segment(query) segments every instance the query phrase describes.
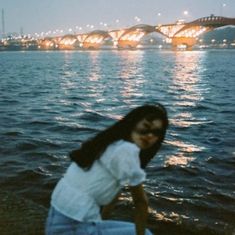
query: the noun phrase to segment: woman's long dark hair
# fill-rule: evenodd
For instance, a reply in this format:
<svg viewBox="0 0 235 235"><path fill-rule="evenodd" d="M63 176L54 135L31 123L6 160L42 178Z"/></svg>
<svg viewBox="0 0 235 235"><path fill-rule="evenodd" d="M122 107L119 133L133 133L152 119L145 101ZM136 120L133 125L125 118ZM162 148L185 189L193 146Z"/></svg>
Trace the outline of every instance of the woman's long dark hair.
<svg viewBox="0 0 235 235"><path fill-rule="evenodd" d="M99 133L94 137L83 143L80 149L75 150L70 153L71 160L75 162L84 169L89 170L95 160L99 159L102 154L109 145L114 142L118 140L122 140L131 141L130 136L136 125L140 120L146 119L150 121L156 119L161 119L163 122L163 130L162 134L156 144L150 148L145 150L141 150L140 157L141 167L145 168L148 163L154 156L159 149L164 139L167 127L168 127L168 120L167 113L165 107L158 103L154 105L145 105L138 107L134 109L130 112L123 118L110 127L103 131Z"/></svg>

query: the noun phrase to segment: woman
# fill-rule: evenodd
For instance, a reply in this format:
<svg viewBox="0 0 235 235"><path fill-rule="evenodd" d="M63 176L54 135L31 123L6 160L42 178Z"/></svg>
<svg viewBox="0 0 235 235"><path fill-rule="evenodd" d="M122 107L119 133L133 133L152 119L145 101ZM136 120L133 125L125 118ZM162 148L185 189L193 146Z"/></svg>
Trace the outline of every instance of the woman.
<svg viewBox="0 0 235 235"><path fill-rule="evenodd" d="M58 183L52 194L51 205L47 221L46 232L47 235L55 234L98 235L106 235L110 234L115 235L150 235L151 233L146 227L148 203L147 198L142 185L145 179L145 175L144 168L159 149L164 138L168 124L167 114L165 109L161 104L155 105L144 105L133 110L122 119L112 126L96 135L96 136L83 144L80 149L73 151L70 155L72 162L64 176ZM135 208L135 223L106 220L101 220L107 218L120 191L123 186L128 186L132 196Z"/></svg>

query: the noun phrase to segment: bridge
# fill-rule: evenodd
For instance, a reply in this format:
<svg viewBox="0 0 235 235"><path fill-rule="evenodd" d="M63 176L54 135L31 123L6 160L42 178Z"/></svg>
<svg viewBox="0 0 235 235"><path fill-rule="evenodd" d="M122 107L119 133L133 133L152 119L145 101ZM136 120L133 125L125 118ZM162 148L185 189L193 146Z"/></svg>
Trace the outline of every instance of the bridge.
<svg viewBox="0 0 235 235"><path fill-rule="evenodd" d="M44 38L39 40L39 47L42 49L88 49L97 49L101 47L105 42L109 42L113 47L118 48L136 48L140 44L140 40L147 34L156 32L164 36L167 40L171 44L173 48L177 48L178 46L183 45L187 48L190 49L196 44L199 36L205 33L213 30L217 28L230 25L235 26L235 18L229 18L218 16L211 15L211 16L200 18L191 22L185 23L187 22L178 21L173 24L158 25L154 26L144 24L136 25L132 27L123 29L106 31L100 30L96 30L88 33L82 34L65 35L61 37Z"/></svg>

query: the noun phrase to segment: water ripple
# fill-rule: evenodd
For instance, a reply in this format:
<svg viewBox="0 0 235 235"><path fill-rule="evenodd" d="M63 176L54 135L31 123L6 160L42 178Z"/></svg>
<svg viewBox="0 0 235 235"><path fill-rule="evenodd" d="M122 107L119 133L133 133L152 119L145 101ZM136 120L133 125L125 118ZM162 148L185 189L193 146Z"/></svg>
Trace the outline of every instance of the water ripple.
<svg viewBox="0 0 235 235"><path fill-rule="evenodd" d="M148 50L121 50L119 51L62 52L25 52L1 53L0 80L0 136L1 140L0 153L0 178L1 188L15 191L41 204L48 206L52 189L70 162L68 154L72 149L80 148L81 143L121 118L132 108L145 103L160 102L165 105L169 113L170 123L165 142L157 155L147 169L148 177L145 185L150 201L151 214L149 225L155 233L164 234L164 230L171 234L231 234L234 229L234 177L234 141L235 137L234 114L234 93L235 55L232 50L179 52ZM118 206L120 210L117 215L118 219L130 215L131 207L126 210L131 197L125 191Z"/></svg>

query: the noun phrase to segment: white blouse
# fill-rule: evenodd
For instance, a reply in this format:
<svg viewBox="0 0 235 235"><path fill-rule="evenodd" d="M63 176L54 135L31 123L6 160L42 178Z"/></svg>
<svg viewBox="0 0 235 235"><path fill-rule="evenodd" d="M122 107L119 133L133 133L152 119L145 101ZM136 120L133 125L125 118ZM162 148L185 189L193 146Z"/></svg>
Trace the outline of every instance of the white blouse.
<svg viewBox="0 0 235 235"><path fill-rule="evenodd" d="M79 221L94 221L101 220L100 210L100 206L107 205L116 195L124 185L135 186L143 182L146 176L145 172L141 169L140 164L139 155L140 149L134 144L123 140L119 140L108 146L102 155L100 159L95 161L89 171L86 171L81 168L75 163L71 163L64 176L57 184L52 194L51 205L61 213L69 217Z"/></svg>

